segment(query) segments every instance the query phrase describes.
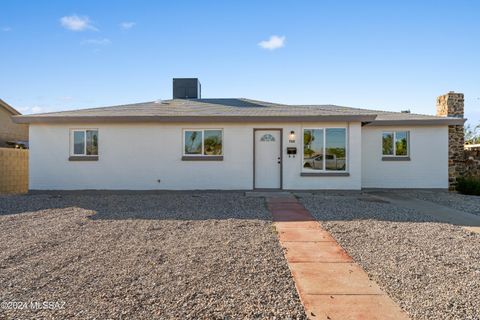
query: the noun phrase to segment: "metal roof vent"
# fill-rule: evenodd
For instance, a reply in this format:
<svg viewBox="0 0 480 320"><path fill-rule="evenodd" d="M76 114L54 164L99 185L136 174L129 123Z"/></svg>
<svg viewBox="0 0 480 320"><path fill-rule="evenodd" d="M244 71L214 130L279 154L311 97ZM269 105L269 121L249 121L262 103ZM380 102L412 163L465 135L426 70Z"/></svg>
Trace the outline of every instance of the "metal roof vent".
<svg viewBox="0 0 480 320"><path fill-rule="evenodd" d="M173 99L201 99L201 85L198 78L173 78Z"/></svg>

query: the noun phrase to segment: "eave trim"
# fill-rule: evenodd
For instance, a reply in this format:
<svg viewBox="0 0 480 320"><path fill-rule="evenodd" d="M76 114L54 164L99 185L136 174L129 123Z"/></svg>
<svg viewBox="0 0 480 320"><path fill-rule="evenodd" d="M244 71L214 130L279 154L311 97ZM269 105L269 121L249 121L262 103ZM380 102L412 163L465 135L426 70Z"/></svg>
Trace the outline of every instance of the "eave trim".
<svg viewBox="0 0 480 320"><path fill-rule="evenodd" d="M352 115L312 116L47 116L24 115L11 117L15 123L119 123L142 122L177 123L186 122L221 122L225 123L242 122L253 122L257 123L276 122L360 122L371 121L375 119L376 115Z"/></svg>
<svg viewBox="0 0 480 320"><path fill-rule="evenodd" d="M422 120L418 119L404 120L376 120L369 123L364 124L364 126L401 126L406 125L404 126L413 125L463 125L467 119L461 118L447 118L443 119L439 118L440 119L428 119Z"/></svg>

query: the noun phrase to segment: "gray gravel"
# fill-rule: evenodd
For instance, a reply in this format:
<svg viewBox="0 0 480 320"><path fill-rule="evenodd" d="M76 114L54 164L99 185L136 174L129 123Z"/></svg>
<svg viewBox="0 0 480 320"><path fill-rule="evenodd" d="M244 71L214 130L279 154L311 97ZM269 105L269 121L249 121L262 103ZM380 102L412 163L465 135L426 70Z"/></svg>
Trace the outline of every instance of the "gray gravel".
<svg viewBox="0 0 480 320"><path fill-rule="evenodd" d="M420 215L410 210L399 208L360 192L326 192L313 194L305 193L298 194L302 203L320 220L322 224L381 287L414 319L480 319L480 234L471 233L458 227L438 222L428 216Z"/></svg>
<svg viewBox="0 0 480 320"><path fill-rule="evenodd" d="M273 230L263 199L246 198L240 193L197 193L125 194L121 193L45 194L18 196L0 196L0 302L60 302L60 309L16 310L2 304L0 317L14 318L151 319L304 319L305 315L284 257Z"/></svg>
<svg viewBox="0 0 480 320"><path fill-rule="evenodd" d="M455 209L480 216L480 196L469 195L465 195L454 192L443 191L417 190L411 190L407 191L403 191L403 195L414 197L419 199L429 201Z"/></svg>

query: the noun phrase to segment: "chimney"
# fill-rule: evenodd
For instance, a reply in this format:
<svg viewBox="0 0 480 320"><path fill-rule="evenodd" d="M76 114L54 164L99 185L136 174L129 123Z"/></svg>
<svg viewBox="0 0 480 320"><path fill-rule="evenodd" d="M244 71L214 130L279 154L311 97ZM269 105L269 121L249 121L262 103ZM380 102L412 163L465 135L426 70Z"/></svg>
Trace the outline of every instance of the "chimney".
<svg viewBox="0 0 480 320"><path fill-rule="evenodd" d="M437 116L449 117L453 117L464 118L464 93L455 93L454 91L450 91L449 93L442 95L437 98Z"/></svg>
<svg viewBox="0 0 480 320"><path fill-rule="evenodd" d="M461 177L465 172L464 138L464 125L450 125L448 129L448 162L449 184L449 189L454 190L457 182L457 178ZM454 91L450 91L449 93L442 95L437 98L436 112L437 116L464 118L464 93L455 93Z"/></svg>
<svg viewBox="0 0 480 320"><path fill-rule="evenodd" d="M201 99L201 84L197 78L173 78L173 99Z"/></svg>

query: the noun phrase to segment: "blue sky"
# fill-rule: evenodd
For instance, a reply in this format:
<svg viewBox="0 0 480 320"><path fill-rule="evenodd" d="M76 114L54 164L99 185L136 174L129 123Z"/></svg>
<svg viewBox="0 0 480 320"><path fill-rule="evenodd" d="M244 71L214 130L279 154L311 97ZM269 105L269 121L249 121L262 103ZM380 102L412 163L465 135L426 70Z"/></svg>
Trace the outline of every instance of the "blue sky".
<svg viewBox="0 0 480 320"><path fill-rule="evenodd" d="M451 90L465 93L466 115L474 124L480 121L480 1L470 1L184 1L46 1L2 0L0 4L0 65L2 72L0 79L0 98L25 113L51 111L130 103L171 98L171 78L176 77L197 77L201 80L203 97L240 97L294 104L332 104L399 111L407 108L414 112L431 114L435 112L435 97Z"/></svg>

